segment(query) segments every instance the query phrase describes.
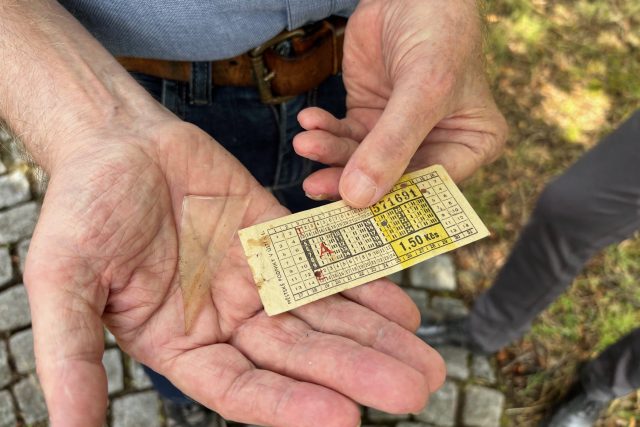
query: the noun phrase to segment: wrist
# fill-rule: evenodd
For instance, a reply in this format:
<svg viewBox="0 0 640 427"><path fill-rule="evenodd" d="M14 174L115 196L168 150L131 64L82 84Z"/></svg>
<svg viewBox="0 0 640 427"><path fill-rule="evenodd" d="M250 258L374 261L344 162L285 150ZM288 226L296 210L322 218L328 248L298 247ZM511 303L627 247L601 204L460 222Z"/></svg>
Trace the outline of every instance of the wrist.
<svg viewBox="0 0 640 427"><path fill-rule="evenodd" d="M11 61L0 61L0 115L12 132L18 136L33 159L49 173L67 153L78 149L84 139L91 140L93 135L105 134L116 128L142 129L143 125L137 123L142 119L146 122L161 114L168 115L128 74L115 60L66 10L53 0L35 0L28 2L18 2L9 6L0 4L0 28L4 29L0 42L0 54Z"/></svg>
<svg viewBox="0 0 640 427"><path fill-rule="evenodd" d="M171 114L151 108L138 111L132 113L124 107L117 107L115 114L93 117L76 125L71 129L60 129L45 153L45 157L41 159L34 158L49 174L53 175L74 165L87 161L107 164L113 161L117 163L122 162L117 153L135 153L143 154L153 162L160 163L166 156L162 156L163 146L162 130L172 129L184 123Z"/></svg>

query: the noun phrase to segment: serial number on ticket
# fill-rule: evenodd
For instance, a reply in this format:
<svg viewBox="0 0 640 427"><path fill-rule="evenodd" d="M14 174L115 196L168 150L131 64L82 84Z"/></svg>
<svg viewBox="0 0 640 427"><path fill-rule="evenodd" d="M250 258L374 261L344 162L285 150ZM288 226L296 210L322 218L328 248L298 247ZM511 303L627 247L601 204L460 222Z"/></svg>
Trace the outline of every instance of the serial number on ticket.
<svg viewBox="0 0 640 427"><path fill-rule="evenodd" d="M391 274L443 253L473 242L489 235L488 230L443 168L437 165L404 175L386 196L369 208L355 209L340 201L240 230L239 235L264 307L268 315L274 315Z"/></svg>

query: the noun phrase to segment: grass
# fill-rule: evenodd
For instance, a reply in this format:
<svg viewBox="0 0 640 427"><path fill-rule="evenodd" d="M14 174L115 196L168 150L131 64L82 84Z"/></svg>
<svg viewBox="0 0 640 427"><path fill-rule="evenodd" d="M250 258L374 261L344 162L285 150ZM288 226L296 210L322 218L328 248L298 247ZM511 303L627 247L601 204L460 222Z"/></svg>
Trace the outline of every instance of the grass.
<svg viewBox="0 0 640 427"><path fill-rule="evenodd" d="M457 252L463 296L469 302L492 283L546 182L561 172L640 106L640 1L633 0L494 0L486 5L488 70L496 98L510 125L510 140L504 156L492 165L483 169L463 185L466 194L492 232L492 238ZM508 409L505 424L511 426L531 426L536 424L572 384L578 367L640 324L640 235L619 244L609 247L591 261L569 290L536 320L530 333L498 355L502 386L507 393ZM599 423L603 426L635 426L640 419L640 392L615 402Z"/></svg>

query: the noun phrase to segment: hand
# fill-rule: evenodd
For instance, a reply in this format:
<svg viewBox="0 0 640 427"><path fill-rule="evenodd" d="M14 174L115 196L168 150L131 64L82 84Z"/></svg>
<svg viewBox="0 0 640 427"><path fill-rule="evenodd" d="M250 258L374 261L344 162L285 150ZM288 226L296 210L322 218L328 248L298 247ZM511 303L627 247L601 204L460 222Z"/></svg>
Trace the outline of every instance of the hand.
<svg viewBox="0 0 640 427"><path fill-rule="evenodd" d="M300 112L299 122L307 131L298 135L293 145L300 155L334 166L315 173L304 182L305 192L315 198L342 198L354 207L365 207L378 201L407 169L413 170L437 163L442 164L456 181L466 178L482 165L496 159L506 139L506 123L493 101L483 69L480 20L476 0L456 0L441 2L417 0L396 1L384 0L362 0L348 22L344 47L343 75L347 93L347 117L341 120L316 107Z"/></svg>
<svg viewBox="0 0 640 427"><path fill-rule="evenodd" d="M424 406L429 393L441 385L445 376L442 359L411 332L418 326L419 314L407 295L389 281L380 280L275 317L266 317L237 237L217 273L209 298L190 335L185 335L182 298L177 281L177 238L182 198L187 194L214 196L248 195L253 201L242 222L242 227L284 215L287 211L249 175L240 164L202 131L157 110L147 122L94 135L83 134L80 142L66 145L52 162L50 183L28 257L25 278L31 306L38 372L47 401L52 426L102 426L107 404L106 376L101 363L103 348L103 323L114 333L122 350L167 377L188 395L230 419L253 424L287 426L356 426L360 420L357 403L396 413L416 412Z"/></svg>

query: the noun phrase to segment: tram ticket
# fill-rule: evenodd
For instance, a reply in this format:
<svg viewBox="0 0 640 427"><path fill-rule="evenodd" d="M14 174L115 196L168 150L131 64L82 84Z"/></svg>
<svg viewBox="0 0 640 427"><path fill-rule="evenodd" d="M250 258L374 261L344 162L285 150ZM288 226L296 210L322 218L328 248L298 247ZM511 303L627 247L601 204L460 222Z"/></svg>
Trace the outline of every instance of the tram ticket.
<svg viewBox="0 0 640 427"><path fill-rule="evenodd" d="M438 165L404 175L388 194L370 208L355 209L340 201L240 230L239 235L264 307L268 315L275 315L404 269L430 258L488 236L489 232L442 166Z"/></svg>

